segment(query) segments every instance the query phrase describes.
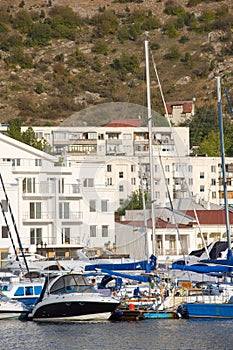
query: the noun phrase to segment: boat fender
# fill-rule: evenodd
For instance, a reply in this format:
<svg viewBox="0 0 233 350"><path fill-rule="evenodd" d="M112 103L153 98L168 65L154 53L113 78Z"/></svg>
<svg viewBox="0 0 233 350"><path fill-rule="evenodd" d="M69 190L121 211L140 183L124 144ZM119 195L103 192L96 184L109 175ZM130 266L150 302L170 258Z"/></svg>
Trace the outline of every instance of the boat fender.
<svg viewBox="0 0 233 350"><path fill-rule="evenodd" d="M180 291L180 296L188 296L188 289L186 288L182 288Z"/></svg>

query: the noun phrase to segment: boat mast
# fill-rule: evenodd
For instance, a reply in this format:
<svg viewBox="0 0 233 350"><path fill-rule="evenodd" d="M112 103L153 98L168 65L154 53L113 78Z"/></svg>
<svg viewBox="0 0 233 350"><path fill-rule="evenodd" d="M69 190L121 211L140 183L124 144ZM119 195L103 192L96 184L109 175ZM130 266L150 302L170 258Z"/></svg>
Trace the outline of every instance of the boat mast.
<svg viewBox="0 0 233 350"><path fill-rule="evenodd" d="M5 187L3 179L1 173L0 174L0 180L5 197L7 205L8 206L11 218L14 228L17 237L19 248L21 252L24 262L27 271L29 274L29 269L26 258L24 253L23 248L20 237L15 220L11 206L7 193Z"/></svg>
<svg viewBox="0 0 233 350"><path fill-rule="evenodd" d="M150 85L150 78L149 63L149 59L148 38L148 33L146 33L145 48L146 73L147 98L148 123L149 143L149 152L150 174L150 188L151 204L151 208L152 230L152 250L154 254L155 252L155 211L154 206L155 202L154 197L154 169L153 154L152 133L152 119L151 106Z"/></svg>
<svg viewBox="0 0 233 350"><path fill-rule="evenodd" d="M228 204L227 191L226 171L225 164L225 156L224 141L223 126L222 109L221 90L221 86L220 77L216 77L217 83L217 87L218 107L218 114L220 133L220 141L221 153L222 171L223 181L222 179L223 184L224 194L225 217L226 223L226 231L228 247L228 254L232 255L231 248L231 237L230 233L229 214Z"/></svg>

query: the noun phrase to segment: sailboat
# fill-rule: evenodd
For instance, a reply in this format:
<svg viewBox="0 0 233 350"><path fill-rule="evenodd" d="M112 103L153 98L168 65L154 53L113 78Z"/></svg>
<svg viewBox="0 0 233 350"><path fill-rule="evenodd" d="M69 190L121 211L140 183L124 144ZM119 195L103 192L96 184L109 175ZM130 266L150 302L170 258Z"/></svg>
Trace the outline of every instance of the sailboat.
<svg viewBox="0 0 233 350"><path fill-rule="evenodd" d="M216 296L216 295L210 296L210 300L203 299L202 296L194 302L186 302L180 306L178 311L185 317L194 318L233 318L233 284L218 284L220 295ZM217 272L223 273L227 276L232 275L233 269L233 261L231 245L231 240L229 220L229 215L227 197L227 187L225 165L224 137L223 134L222 108L221 93L221 88L220 77L217 77L218 112L220 133L221 154L224 194L225 214L226 224L227 244L228 246L227 259L216 259L218 260L208 259L202 260L202 263L208 263L204 266L188 266L189 271L193 271L194 268L196 272L204 273ZM210 266L209 264L215 264Z"/></svg>

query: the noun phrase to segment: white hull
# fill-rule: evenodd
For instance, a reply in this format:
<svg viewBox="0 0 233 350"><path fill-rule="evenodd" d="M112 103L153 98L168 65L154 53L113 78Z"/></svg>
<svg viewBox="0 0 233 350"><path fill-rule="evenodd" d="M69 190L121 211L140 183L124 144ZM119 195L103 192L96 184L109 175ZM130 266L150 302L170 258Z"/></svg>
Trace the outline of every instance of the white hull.
<svg viewBox="0 0 233 350"><path fill-rule="evenodd" d="M7 319L17 319L21 317L22 315L22 313L20 312L9 312L5 311L7 312L0 312L0 320Z"/></svg>
<svg viewBox="0 0 233 350"><path fill-rule="evenodd" d="M50 318L49 319L39 318L34 318L33 321L42 322L66 322L85 321L105 321L109 319L111 315L111 312L105 312L107 313L92 314L79 316L69 317Z"/></svg>

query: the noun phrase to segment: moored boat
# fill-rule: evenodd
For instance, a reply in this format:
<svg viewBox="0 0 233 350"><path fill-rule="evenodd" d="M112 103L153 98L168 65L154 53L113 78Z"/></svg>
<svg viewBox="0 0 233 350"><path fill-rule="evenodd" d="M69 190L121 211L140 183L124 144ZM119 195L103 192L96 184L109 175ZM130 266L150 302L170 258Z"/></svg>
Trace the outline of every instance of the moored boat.
<svg viewBox="0 0 233 350"><path fill-rule="evenodd" d="M113 297L101 294L91 285L83 274L66 274L64 275L59 275L51 279L47 279L39 300L29 315L29 319L36 321L74 321L85 320L83 321L92 320L108 320L112 312L116 309L119 304L119 300Z"/></svg>
<svg viewBox="0 0 233 350"><path fill-rule="evenodd" d="M26 317L29 312L29 309L22 303L15 300L13 300L4 295L5 294L0 293L0 319L22 318L26 318Z"/></svg>
<svg viewBox="0 0 233 350"><path fill-rule="evenodd" d="M15 282L13 281L10 282L2 283L1 290L4 295L13 300L16 300L28 306L32 306L35 305L39 298L42 291L45 280L43 279L34 280L30 281L31 280L23 280Z"/></svg>

